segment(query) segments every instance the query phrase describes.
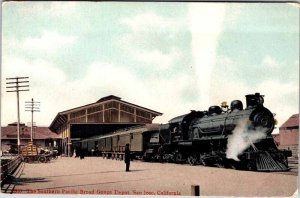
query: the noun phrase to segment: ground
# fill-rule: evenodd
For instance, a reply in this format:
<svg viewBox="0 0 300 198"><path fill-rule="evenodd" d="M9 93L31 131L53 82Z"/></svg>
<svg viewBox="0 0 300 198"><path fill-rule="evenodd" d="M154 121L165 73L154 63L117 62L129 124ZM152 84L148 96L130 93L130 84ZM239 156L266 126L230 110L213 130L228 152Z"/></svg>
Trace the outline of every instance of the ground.
<svg viewBox="0 0 300 198"><path fill-rule="evenodd" d="M199 166L190 166L186 164L149 163L138 161L131 161L130 172L125 172L125 163L121 161L107 159L103 159L99 157L87 157L82 160L75 158L69 158L65 157L46 163L42 163L22 164L17 172L16 176L11 185L6 185L2 188L2 192L13 193L63 194L128 194L132 195L137 194L143 195L147 194L158 195L191 195L191 185L200 185L200 195L215 196L290 196L294 194L297 189L297 175L281 173L270 173L243 171L229 169Z"/></svg>

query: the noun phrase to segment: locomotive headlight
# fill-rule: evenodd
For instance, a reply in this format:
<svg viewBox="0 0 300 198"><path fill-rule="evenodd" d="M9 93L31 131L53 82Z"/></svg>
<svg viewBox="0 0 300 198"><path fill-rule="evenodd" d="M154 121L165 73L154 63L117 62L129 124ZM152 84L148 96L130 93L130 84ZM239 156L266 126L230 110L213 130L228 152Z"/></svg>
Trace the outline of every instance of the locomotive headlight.
<svg viewBox="0 0 300 198"><path fill-rule="evenodd" d="M270 117L266 114L263 112L259 112L261 113L256 114L254 118L255 125L258 126L264 127L268 127L268 126L270 123Z"/></svg>

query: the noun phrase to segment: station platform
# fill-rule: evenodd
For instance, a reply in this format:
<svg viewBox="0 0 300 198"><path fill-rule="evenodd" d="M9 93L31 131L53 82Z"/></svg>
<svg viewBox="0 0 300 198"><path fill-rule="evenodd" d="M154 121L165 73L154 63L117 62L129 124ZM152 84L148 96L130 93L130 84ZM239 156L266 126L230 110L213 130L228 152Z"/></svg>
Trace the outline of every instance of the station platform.
<svg viewBox="0 0 300 198"><path fill-rule="evenodd" d="M227 169L214 167L192 166L185 164L157 163L153 163L138 161L132 161L130 167L131 172L125 172L125 165L124 161L105 159L98 157L85 157L84 159L64 157L60 157L56 160L53 160L48 163L22 163L14 176L9 183L2 186L2 193L23 194L85 194L108 195L179 195L191 196L191 186L195 185L199 185L200 189L200 196L250 196L254 197L267 196L279 196L284 197L291 196L296 192L297 188L298 173L293 175L282 173L256 172Z"/></svg>

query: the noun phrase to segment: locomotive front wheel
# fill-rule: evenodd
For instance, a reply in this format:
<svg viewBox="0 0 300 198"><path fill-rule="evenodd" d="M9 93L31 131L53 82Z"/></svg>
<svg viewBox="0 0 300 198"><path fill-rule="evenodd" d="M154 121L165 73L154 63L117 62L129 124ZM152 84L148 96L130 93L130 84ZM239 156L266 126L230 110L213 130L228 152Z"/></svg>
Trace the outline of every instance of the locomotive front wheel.
<svg viewBox="0 0 300 198"><path fill-rule="evenodd" d="M42 156L38 158L38 161L41 163L45 163L47 159L45 158L47 157Z"/></svg>
<svg viewBox="0 0 300 198"><path fill-rule="evenodd" d="M248 162L246 167L247 169L247 170L251 171L255 171L256 169L256 164L252 162Z"/></svg>
<svg viewBox="0 0 300 198"><path fill-rule="evenodd" d="M223 164L219 162L215 164L217 165L216 166L219 168L224 168L224 164Z"/></svg>

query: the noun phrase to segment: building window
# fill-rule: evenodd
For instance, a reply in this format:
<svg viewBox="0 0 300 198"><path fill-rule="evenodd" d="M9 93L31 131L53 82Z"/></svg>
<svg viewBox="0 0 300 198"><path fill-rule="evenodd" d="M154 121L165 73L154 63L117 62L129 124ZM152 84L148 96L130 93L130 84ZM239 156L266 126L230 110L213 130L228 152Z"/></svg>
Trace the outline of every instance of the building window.
<svg viewBox="0 0 300 198"><path fill-rule="evenodd" d="M85 115L85 110L81 110L79 111L75 111L77 112L70 113L70 119L71 119L83 116Z"/></svg>

